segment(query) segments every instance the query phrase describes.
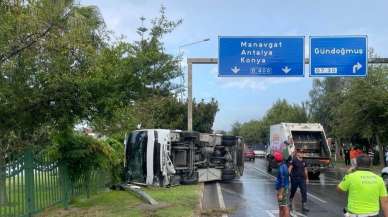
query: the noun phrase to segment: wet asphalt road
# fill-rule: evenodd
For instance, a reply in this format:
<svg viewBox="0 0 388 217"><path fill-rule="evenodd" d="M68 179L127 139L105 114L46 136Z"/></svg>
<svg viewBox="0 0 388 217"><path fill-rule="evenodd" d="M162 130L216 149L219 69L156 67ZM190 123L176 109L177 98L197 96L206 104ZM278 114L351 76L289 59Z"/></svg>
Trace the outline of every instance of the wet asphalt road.
<svg viewBox="0 0 388 217"><path fill-rule="evenodd" d="M273 169L272 173L266 172L266 164L265 159L256 159L255 162L246 162L244 174L240 179L229 182L223 182L219 183L221 195L226 208L231 211L228 214L229 217L271 217L278 216L278 208L276 198L276 191L274 186L274 182L277 171ZM330 169L321 175L319 180L311 180L307 187L308 189L308 206L311 211L305 213L301 211L301 198L299 189L294 198L294 211L292 216L327 217L343 217L342 211L346 204L346 195L336 191L336 187L342 178L344 173L334 169ZM205 209L218 208L220 200L217 196L217 183L206 183L205 188L204 200Z"/></svg>

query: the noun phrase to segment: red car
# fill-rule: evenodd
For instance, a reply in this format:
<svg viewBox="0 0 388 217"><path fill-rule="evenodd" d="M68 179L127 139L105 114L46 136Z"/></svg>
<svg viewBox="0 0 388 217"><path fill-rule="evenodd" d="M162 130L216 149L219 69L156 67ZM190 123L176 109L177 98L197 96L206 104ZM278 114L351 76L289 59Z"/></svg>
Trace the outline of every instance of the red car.
<svg viewBox="0 0 388 217"><path fill-rule="evenodd" d="M254 151L249 149L245 149L244 152L244 159L246 160L250 160L248 161L253 160L254 162L255 158L255 154Z"/></svg>

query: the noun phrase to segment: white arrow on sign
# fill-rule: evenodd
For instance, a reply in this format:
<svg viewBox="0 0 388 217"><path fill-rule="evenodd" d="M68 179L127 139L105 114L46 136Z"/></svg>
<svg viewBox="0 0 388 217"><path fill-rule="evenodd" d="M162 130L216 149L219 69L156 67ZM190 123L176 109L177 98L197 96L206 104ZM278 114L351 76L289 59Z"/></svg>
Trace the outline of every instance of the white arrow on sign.
<svg viewBox="0 0 388 217"><path fill-rule="evenodd" d="M289 66L284 66L286 67L282 68L282 71L287 74L288 73L293 69L289 68L287 67Z"/></svg>
<svg viewBox="0 0 388 217"><path fill-rule="evenodd" d="M236 74L241 70L236 66L235 65L232 69L231 67L231 71Z"/></svg>
<svg viewBox="0 0 388 217"><path fill-rule="evenodd" d="M353 65L353 73L355 73L362 68L362 66L358 61L357 64Z"/></svg>

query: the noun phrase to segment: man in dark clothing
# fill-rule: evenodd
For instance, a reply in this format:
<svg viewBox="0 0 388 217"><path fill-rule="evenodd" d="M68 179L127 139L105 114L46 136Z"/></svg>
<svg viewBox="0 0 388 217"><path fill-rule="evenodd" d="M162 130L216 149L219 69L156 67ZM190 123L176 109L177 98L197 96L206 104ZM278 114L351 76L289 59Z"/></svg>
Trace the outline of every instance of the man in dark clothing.
<svg viewBox="0 0 388 217"><path fill-rule="evenodd" d="M306 166L307 166L305 161L304 161L302 157L302 153L299 151L297 151L296 155L292 160L289 167L289 171L291 178L291 189L289 205L292 210L292 201L298 187L299 187L302 197L302 210L306 212L310 210L306 207L307 197L307 188L306 186L308 182L308 172Z"/></svg>
<svg viewBox="0 0 388 217"><path fill-rule="evenodd" d="M350 151L348 147L346 147L345 146L344 151L345 164L346 166L350 165Z"/></svg>

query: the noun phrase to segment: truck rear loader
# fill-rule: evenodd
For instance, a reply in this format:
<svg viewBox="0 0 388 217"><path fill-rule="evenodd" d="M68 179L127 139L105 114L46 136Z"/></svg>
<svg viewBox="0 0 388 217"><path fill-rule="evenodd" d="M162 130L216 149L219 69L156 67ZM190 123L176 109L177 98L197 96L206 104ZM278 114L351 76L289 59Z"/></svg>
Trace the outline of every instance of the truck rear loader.
<svg viewBox="0 0 388 217"><path fill-rule="evenodd" d="M289 151L292 156L295 151L301 152L303 157L306 162L310 178L318 178L320 173L329 167L331 156L330 148L327 142L325 132L321 124L317 123L281 123L279 124L271 125L270 130L270 144L267 150L266 159L267 157L267 171L270 172L274 168L278 168L273 156L274 151L281 151L285 145L283 144L286 140L289 144Z"/></svg>

